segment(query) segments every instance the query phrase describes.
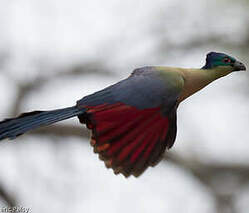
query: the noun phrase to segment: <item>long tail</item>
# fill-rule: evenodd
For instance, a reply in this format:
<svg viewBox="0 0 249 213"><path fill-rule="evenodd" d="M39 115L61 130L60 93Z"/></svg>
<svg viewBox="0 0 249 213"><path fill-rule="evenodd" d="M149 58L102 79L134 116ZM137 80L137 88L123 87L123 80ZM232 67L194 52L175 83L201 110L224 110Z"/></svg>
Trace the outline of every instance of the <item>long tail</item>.
<svg viewBox="0 0 249 213"><path fill-rule="evenodd" d="M46 126L59 121L67 119L72 117L77 116L85 112L85 110L83 109L79 109L75 106L71 107L56 110L46 111L35 111L21 114L21 115L15 118L7 119L0 122L0 140L2 140L6 138L13 139L14 139L18 136L30 130L35 129L42 126Z"/></svg>

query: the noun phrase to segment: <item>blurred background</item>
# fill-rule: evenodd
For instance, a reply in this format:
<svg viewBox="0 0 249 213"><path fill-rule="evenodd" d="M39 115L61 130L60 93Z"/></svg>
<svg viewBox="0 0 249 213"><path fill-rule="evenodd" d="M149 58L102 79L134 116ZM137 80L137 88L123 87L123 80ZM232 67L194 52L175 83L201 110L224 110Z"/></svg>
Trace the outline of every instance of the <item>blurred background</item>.
<svg viewBox="0 0 249 213"><path fill-rule="evenodd" d="M0 119L10 117L25 111L31 111L35 109L52 109L74 105L76 101L86 95L103 88L128 76L134 68L149 65L158 65L188 67L200 67L204 65L206 54L211 51L225 52L239 59L249 66L249 0L227 0L156 0L152 1L148 0L111 0L107 1L95 0L0 0ZM81 212L93 213L97 212L120 213L133 212L152 213L178 212L193 213L244 213L249 211L249 74L245 72L237 72L217 81L181 104L178 111L178 135L174 147L166 153L163 161L154 168L149 168L140 178L115 176L111 170L107 170L89 144L89 134L85 127L81 126L76 118L45 128L30 133L13 141L0 142L0 207L13 206L23 206L35 213L52 212Z"/></svg>

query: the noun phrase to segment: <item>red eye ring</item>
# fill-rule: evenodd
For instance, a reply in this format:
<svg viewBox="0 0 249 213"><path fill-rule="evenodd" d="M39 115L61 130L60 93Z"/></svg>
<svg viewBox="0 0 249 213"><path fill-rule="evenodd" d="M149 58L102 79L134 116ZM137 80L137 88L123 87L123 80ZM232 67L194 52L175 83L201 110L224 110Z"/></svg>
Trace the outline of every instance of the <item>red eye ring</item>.
<svg viewBox="0 0 249 213"><path fill-rule="evenodd" d="M224 58L223 61L226 63L230 63L231 61L232 60L228 58Z"/></svg>

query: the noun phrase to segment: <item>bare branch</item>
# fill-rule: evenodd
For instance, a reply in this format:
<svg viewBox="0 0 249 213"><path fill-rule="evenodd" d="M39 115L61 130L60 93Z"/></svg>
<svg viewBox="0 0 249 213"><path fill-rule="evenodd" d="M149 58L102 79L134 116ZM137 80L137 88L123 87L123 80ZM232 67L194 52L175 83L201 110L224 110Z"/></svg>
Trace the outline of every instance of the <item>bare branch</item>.
<svg viewBox="0 0 249 213"><path fill-rule="evenodd" d="M43 135L63 137L74 137L85 138L89 138L90 133L89 132L84 126L80 127L68 125L52 125L52 126L40 128L36 130L31 131L30 134L37 135Z"/></svg>
<svg viewBox="0 0 249 213"><path fill-rule="evenodd" d="M164 159L178 165L179 166L183 168L191 171L193 175L203 182L205 185L210 184L211 184L211 179L214 175L217 176L225 175L229 173L230 174L236 175L240 177L241 184L242 183L248 184L249 180L249 165L235 164L228 164L224 163L216 164L218 163L210 164L202 163L201 160L197 159L194 160L180 157L179 155L170 153L166 153Z"/></svg>
<svg viewBox="0 0 249 213"><path fill-rule="evenodd" d="M17 206L17 202L15 198L14 198L12 194L11 196L9 192L7 192L7 191L3 185L0 185L0 197L5 203L6 201L6 203L9 207L13 207Z"/></svg>

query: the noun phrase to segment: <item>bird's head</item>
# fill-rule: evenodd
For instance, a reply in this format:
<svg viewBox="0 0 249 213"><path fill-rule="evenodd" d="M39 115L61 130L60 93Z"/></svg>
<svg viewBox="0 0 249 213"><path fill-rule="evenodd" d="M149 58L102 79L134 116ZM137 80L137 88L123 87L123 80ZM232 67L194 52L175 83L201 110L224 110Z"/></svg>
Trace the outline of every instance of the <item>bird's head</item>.
<svg viewBox="0 0 249 213"><path fill-rule="evenodd" d="M231 72L235 71L239 71L246 70L246 68L244 64L232 57L223 53L211 52L209 54L208 52L206 59L206 63L204 67L201 68L204 69L214 69L222 75L224 74L225 75Z"/></svg>

